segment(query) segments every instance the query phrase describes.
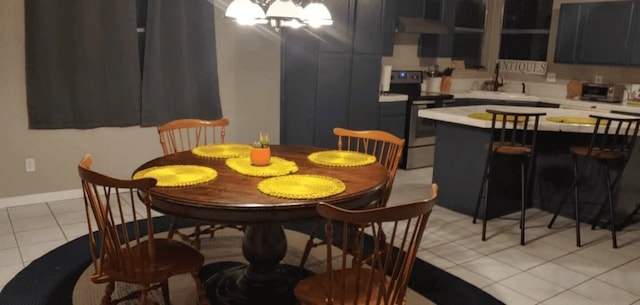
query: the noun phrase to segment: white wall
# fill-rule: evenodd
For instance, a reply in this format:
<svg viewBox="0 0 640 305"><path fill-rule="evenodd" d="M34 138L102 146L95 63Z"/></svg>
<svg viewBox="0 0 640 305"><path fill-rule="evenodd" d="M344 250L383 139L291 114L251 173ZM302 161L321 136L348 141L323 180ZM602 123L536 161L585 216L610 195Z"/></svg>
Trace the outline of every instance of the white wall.
<svg viewBox="0 0 640 305"><path fill-rule="evenodd" d="M162 155L155 128L128 127L124 128L100 128L89 130L28 130L26 101L24 31L24 0L1 0L0 5L0 122L0 207L41 200L36 194L53 192L46 198L54 198L68 195L80 187L76 167L83 154L94 153L94 168L107 174L123 178L130 177L133 170L147 160ZM273 143L279 143L280 37L269 28L241 28L223 16L221 9L215 9L219 75L223 114L232 121L226 137L231 142L250 143L256 139L259 131L269 132ZM36 158L36 172L30 173L25 172L25 158Z"/></svg>

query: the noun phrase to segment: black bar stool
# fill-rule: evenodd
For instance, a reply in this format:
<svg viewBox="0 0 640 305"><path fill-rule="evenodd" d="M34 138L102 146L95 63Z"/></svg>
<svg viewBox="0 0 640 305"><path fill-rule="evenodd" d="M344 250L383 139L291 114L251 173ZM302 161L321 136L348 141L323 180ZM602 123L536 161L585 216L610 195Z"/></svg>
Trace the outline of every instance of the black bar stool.
<svg viewBox="0 0 640 305"><path fill-rule="evenodd" d="M622 176L625 167L631 155L639 129L640 118L626 116L606 114L607 115L589 115L596 120L588 146L571 146L570 150L572 154L574 177L571 187L574 192L576 238L576 245L581 248L580 233L580 211L579 190L581 179L585 178L584 173L589 173L593 165L602 166L607 193L607 199L602 203L598 212L592 223L592 228L594 230L606 204L609 209L613 248L617 248L617 243L615 221L615 203L613 197L613 191ZM565 201L564 199L557 207L547 228L551 228ZM612 179L611 175L612 169L617 166L618 171L616 176ZM584 160L578 167L579 158Z"/></svg>
<svg viewBox="0 0 640 305"><path fill-rule="evenodd" d="M520 227L521 233L520 244L524 246L525 242L524 236L525 230L525 211L531 192L535 168L536 139L540 117L547 114L543 112L538 112L530 113L520 112L500 111L487 109L486 112L490 113L492 117L491 128L492 139L488 145L488 151L484 171L473 220L475 224L482 202L484 212L483 216L482 241L486 241L486 227L487 217L489 184L494 171L495 164L494 159L495 155L498 154L520 157L521 201ZM529 164L525 171L525 163Z"/></svg>

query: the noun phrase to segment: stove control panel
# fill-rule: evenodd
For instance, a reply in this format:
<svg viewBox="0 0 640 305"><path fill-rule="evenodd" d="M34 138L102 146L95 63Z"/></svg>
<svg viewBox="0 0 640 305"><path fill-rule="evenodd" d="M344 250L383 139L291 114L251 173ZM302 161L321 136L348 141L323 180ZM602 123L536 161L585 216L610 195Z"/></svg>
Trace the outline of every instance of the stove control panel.
<svg viewBox="0 0 640 305"><path fill-rule="evenodd" d="M397 70L393 70L391 76L390 83L395 84L413 84L417 83L418 84L422 82L422 71L415 71Z"/></svg>

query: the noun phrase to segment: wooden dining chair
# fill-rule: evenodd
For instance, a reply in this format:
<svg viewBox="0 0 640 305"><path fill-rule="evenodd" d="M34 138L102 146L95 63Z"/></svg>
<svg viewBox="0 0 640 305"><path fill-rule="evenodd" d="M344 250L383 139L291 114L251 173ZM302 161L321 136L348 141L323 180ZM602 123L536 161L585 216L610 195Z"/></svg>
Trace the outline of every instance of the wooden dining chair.
<svg viewBox="0 0 640 305"><path fill-rule="evenodd" d="M160 142L164 155L190 150L197 146L225 143L226 128L229 124L229 120L225 118L215 120L185 119L174 120L157 127ZM177 219L173 216L168 234L168 238L173 238L176 234L184 240L192 244L195 248L200 249L201 243L200 237L206 235L213 238L215 231L228 227L227 225L195 222L193 232L181 233L177 228Z"/></svg>
<svg viewBox="0 0 640 305"><path fill-rule="evenodd" d="M388 178L384 188L383 195L379 201L374 204L374 207L381 207L386 206L392 190L394 180L402 155L405 140L385 131L377 130L353 130L337 127L333 131L336 136L338 141L337 145L339 150L354 151L375 156L377 162L384 166L387 170ZM301 260L300 267L304 266L312 248L322 245L324 241L316 241L316 236L320 226L316 225L311 229Z"/></svg>
<svg viewBox="0 0 640 305"><path fill-rule="evenodd" d="M170 304L168 281L169 277L180 274L190 273L195 282L199 304L210 304L199 277L199 271L204 262L204 257L198 251L183 243L169 239L155 238L151 211L152 202L148 190L156 185L156 180L151 178L132 180L122 180L106 176L90 169L93 159L91 155L87 155L78 163L78 171L82 184L89 234L89 242L94 271L90 279L95 283L107 283L101 305L112 305L127 300L137 298L141 305L149 304L148 295L149 290L161 288L164 304ZM115 300L111 297L115 289L115 282L122 282L138 285L141 288Z"/></svg>
<svg viewBox="0 0 640 305"><path fill-rule="evenodd" d="M360 210L347 210L321 202L317 207L318 214L325 218L326 252L326 271L301 280L294 288L295 297L302 303L310 305L357 304L397 305L406 303L406 291L420 243L431 212L436 203L438 188L436 184L431 184L431 198L425 200L392 206Z"/></svg>
<svg viewBox="0 0 640 305"><path fill-rule="evenodd" d="M492 115L490 134L491 138L487 146L487 155L472 223L476 223L481 204L483 208L482 229L482 241L486 241L486 232L489 201L489 186L492 178L497 178L495 171L496 159L498 155L515 157L519 159L520 167L520 201L521 206L519 223L520 229L520 244L525 245L525 214L530 201L536 162L536 153L537 135L540 117L547 114L539 111L531 112L523 112L503 111L487 109L487 113Z"/></svg>
<svg viewBox="0 0 640 305"><path fill-rule="evenodd" d="M599 166L602 173L602 181L605 187L606 200L601 203L599 210L592 224L592 229L596 228L597 223L604 209L608 207L609 217L608 223L611 227L613 248L617 248L615 209L614 191L622 175L633 150L640 126L640 118L621 118L620 116L600 114L589 116L595 119L595 123L588 146L576 145L570 147L574 176L571 188L574 193L574 210L576 237L576 246L581 248L580 227L581 214L580 209L579 188L584 185L593 188L593 185L588 185L587 181L583 180L593 170L593 166ZM561 200L547 228L551 228L565 201Z"/></svg>

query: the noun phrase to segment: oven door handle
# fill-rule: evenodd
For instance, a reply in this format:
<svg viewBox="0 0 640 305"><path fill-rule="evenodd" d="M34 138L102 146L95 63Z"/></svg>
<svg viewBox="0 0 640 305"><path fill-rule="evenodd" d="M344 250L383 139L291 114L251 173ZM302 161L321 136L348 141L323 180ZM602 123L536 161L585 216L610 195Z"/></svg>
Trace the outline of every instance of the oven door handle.
<svg viewBox="0 0 640 305"><path fill-rule="evenodd" d="M411 104L416 105L431 105L435 104L435 101L431 100L415 100L411 102L413 103Z"/></svg>

